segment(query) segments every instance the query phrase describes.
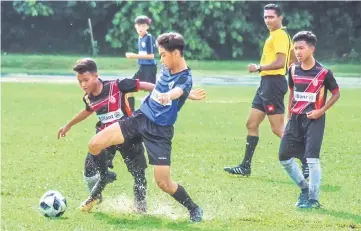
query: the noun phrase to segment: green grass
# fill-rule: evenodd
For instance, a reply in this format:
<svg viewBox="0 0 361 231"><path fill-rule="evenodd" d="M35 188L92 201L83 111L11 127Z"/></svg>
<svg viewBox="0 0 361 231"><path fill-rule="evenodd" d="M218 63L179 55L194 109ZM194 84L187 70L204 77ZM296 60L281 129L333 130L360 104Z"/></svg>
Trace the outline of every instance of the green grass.
<svg viewBox="0 0 361 231"><path fill-rule="evenodd" d="M81 55L73 55L69 56L57 55L36 55L2 54L1 59L1 73L16 73L39 74L72 74L72 67L77 59L85 56ZM257 63L259 61L200 61L190 60L186 62L192 68L194 76L208 76L212 77L229 76L237 76L237 77L250 75L247 70L247 65L251 62ZM138 67L136 61L137 60L131 60L121 57L97 57L96 60L101 74L113 74L134 75ZM357 77L361 77L361 64L333 64L325 62L324 64L334 72L336 76Z"/></svg>
<svg viewBox="0 0 361 231"><path fill-rule="evenodd" d="M188 101L182 110L176 125L172 157L172 177L185 187L194 200L204 208L206 220L200 224L189 224L187 216L187 211L170 197L158 189L152 177L152 166L147 169L149 215L136 215L124 209L125 205L115 200L120 197L132 201L132 179L120 157L115 158L115 170L118 175L118 180L106 188L104 204L90 214L84 214L78 211L78 206L88 195L82 175L88 140L93 136L96 119L93 117L74 127L63 140L56 140L56 131L84 106L81 99L82 93L76 85L2 83L1 136L2 140L1 177L1 229L15 231L55 230L59 231L114 230L279 230L361 230L360 167L361 126L360 121L360 106L361 92L357 89L343 89L340 101L329 112L326 121L327 125L321 154L323 175L321 191L321 201L324 205L323 209L312 211L301 211L294 208L299 191L280 166L277 156L279 141L272 133L266 120L260 127L260 141L255 154L251 178L232 177L223 172L223 166L238 164L244 149L246 132L245 123L255 88L243 87L206 87L208 97L206 101L196 102ZM62 219L48 219L40 215L37 209L40 197L46 190L56 189L64 194L68 201L68 207ZM145 94L141 93L136 98L140 99Z"/></svg>

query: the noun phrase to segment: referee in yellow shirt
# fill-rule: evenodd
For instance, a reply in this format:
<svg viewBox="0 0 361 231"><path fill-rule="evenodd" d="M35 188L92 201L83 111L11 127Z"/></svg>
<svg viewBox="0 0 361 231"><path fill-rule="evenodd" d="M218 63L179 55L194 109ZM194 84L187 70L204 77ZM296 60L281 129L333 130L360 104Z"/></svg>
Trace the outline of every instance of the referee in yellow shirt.
<svg viewBox="0 0 361 231"><path fill-rule="evenodd" d="M263 52L260 64L249 64L247 69L251 72L259 72L261 76L260 86L257 91L252 104L252 108L246 125L248 130L248 133L244 158L241 164L235 167L225 167L224 170L231 174L247 176L251 175L251 161L259 139L259 126L266 116L268 117L273 133L282 138L284 127L284 114L285 110L284 101L284 97L287 91L288 85L285 77L289 64L296 60L293 50L291 39L285 27L282 26L283 17L279 6L274 4L269 4L264 7L264 20L266 25L270 32L269 36L266 40L263 48ZM303 160L305 168L303 172L308 178L308 168L306 169L307 163Z"/></svg>

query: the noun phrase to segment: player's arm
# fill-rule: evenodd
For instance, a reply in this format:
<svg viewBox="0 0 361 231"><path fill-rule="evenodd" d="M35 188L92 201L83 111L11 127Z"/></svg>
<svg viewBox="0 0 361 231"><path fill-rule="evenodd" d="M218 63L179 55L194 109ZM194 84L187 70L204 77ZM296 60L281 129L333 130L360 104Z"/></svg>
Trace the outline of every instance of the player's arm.
<svg viewBox="0 0 361 231"><path fill-rule="evenodd" d="M61 137L65 137L67 132L71 129L71 127L82 121L90 116L93 112L85 109L83 109L65 125L59 129L57 137L58 137L58 140Z"/></svg>
<svg viewBox="0 0 361 231"><path fill-rule="evenodd" d="M153 37L150 35L149 35L146 41L146 47L147 51L139 52L138 54L134 53L126 53L126 57L132 59L154 59L154 49L155 43L154 45Z"/></svg>
<svg viewBox="0 0 361 231"><path fill-rule="evenodd" d="M290 52L290 60L289 64L292 65L292 64L297 62L297 58L296 58L294 49L292 48Z"/></svg>
<svg viewBox="0 0 361 231"><path fill-rule="evenodd" d="M188 94L188 99L193 100L202 100L206 98L206 91L205 93L204 89L199 88L197 89L191 90L189 96Z"/></svg>
<svg viewBox="0 0 361 231"><path fill-rule="evenodd" d="M133 59L154 59L154 54L138 54L130 52L127 52L126 54L126 58Z"/></svg>
<svg viewBox="0 0 361 231"><path fill-rule="evenodd" d="M179 87L176 87L174 88L168 92L167 93L163 93L159 95L158 99L161 104L165 105L169 102L176 99L180 98L183 94L184 93L183 89Z"/></svg>
<svg viewBox="0 0 361 231"><path fill-rule="evenodd" d="M155 84L147 82L140 81L139 84L139 90L148 91L150 92L151 91L155 88Z"/></svg>
<svg viewBox="0 0 361 231"><path fill-rule="evenodd" d="M320 117L330 108L337 102L340 97L340 93L338 85L331 71L329 71L326 77L324 82L326 89L328 89L331 93L332 94L330 98L325 104L322 108L315 110L312 111L307 114L307 117L310 119L317 119Z"/></svg>
<svg viewBox="0 0 361 231"><path fill-rule="evenodd" d="M294 95L293 87L294 88L293 76L295 68L295 67L293 64L288 71L288 81L289 91L288 106L288 113L287 115L288 121L291 117L292 112L291 114L292 103Z"/></svg>

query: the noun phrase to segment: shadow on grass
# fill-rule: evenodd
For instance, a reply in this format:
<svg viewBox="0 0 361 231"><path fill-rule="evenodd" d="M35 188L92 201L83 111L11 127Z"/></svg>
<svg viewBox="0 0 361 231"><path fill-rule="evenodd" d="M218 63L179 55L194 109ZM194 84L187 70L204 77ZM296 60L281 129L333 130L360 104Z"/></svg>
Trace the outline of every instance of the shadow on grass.
<svg viewBox="0 0 361 231"><path fill-rule="evenodd" d="M319 209L298 209L298 211L303 212L310 212L315 213L332 216L338 218L347 220L351 220L353 222L359 224L357 225L351 225L348 227L353 228L361 228L361 216L357 214L353 214L348 212L331 210L323 208Z"/></svg>
<svg viewBox="0 0 361 231"><path fill-rule="evenodd" d="M136 230L143 229L151 229L149 230L158 229L163 229L191 231L212 230L208 227L206 228L198 227L197 228L198 224L187 221L182 220L174 221L176 220L171 220L165 217L163 218L151 215L142 215L124 214L114 215L101 212L97 212L93 215L96 219L101 220L111 225L113 225L120 229L132 229Z"/></svg>
<svg viewBox="0 0 361 231"><path fill-rule="evenodd" d="M286 179L286 181L271 179L265 178L255 177L251 179L254 179L260 181L262 181L268 183L277 184L292 185L296 186L294 182L290 179L288 182ZM341 187L342 186L334 185L327 185L329 184L322 185L321 183L321 191L326 192L335 192L340 191Z"/></svg>

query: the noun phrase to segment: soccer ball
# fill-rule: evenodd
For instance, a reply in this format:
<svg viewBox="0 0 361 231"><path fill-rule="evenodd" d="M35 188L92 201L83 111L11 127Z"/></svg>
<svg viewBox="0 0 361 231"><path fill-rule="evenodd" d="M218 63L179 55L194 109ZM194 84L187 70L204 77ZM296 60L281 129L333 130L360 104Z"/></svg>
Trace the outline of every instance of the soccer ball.
<svg viewBox="0 0 361 231"><path fill-rule="evenodd" d="M49 217L58 217L62 216L65 211L67 206L67 202L65 198L61 193L57 191L52 190L47 192L41 197L40 202L40 210L44 216Z"/></svg>

